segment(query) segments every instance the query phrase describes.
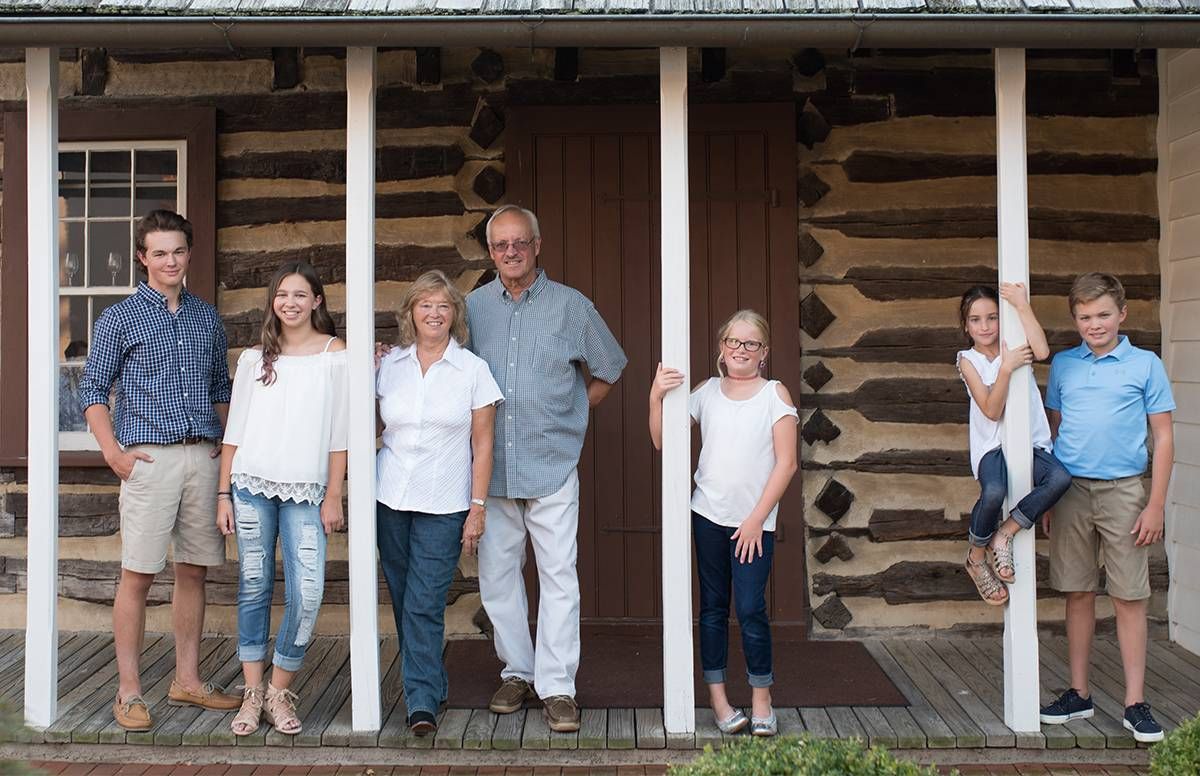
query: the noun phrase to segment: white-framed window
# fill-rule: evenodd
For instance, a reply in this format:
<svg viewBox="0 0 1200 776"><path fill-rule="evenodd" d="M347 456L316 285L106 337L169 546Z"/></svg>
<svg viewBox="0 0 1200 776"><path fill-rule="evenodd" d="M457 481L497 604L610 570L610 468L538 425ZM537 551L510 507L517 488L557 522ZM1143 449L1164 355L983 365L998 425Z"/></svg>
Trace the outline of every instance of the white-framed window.
<svg viewBox="0 0 1200 776"><path fill-rule="evenodd" d="M165 208L187 215L186 193L187 145L185 140L146 141L62 142L59 146L59 252L58 263L60 299L59 444L61 450L97 450L97 446L78 407L78 391L95 319L108 307L133 293L141 276L136 266L135 231L137 220L149 210Z"/></svg>

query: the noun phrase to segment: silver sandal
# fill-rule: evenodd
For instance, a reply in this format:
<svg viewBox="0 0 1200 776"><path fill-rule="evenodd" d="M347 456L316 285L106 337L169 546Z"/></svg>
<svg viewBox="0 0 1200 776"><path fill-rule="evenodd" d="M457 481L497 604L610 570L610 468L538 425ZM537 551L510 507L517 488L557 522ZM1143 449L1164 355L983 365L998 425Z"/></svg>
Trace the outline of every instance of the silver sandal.
<svg viewBox="0 0 1200 776"><path fill-rule="evenodd" d="M735 708L731 714L724 720L717 720L716 724L719 730L724 734L732 735L741 731L750 723L742 710Z"/></svg>
<svg viewBox="0 0 1200 776"><path fill-rule="evenodd" d="M1013 551L1014 536L1001 532L997 532L1002 534L1003 541L997 544L995 539L988 543L993 555L993 569L997 578L1007 584L1012 584L1015 579L1015 567Z"/></svg>
<svg viewBox="0 0 1200 776"><path fill-rule="evenodd" d="M751 736L768 737L776 735L778 731L777 717L775 711L772 709L770 716L766 718L751 717Z"/></svg>

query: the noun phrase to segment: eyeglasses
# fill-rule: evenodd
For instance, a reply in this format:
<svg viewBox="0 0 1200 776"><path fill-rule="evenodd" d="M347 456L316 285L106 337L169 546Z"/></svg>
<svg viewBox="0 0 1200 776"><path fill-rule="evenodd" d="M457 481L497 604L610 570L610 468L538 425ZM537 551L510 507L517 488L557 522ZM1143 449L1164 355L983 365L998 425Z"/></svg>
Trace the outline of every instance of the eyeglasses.
<svg viewBox="0 0 1200 776"><path fill-rule="evenodd" d="M749 340L745 341L731 337L726 337L721 341L731 350L736 351L739 347L743 347L749 353L753 353L758 351L764 347L764 343L760 341Z"/></svg>
<svg viewBox="0 0 1200 776"><path fill-rule="evenodd" d="M519 253L523 253L529 250L535 240L523 240L504 241L494 242L490 243L490 248L495 252L502 254L506 254L511 246Z"/></svg>

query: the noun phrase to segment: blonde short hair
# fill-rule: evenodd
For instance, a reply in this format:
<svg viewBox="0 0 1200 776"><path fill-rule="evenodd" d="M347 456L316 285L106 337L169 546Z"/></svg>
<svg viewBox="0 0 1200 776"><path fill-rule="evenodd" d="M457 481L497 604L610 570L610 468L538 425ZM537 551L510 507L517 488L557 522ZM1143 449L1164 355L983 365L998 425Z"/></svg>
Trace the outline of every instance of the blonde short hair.
<svg viewBox="0 0 1200 776"><path fill-rule="evenodd" d="M1069 308L1073 316L1076 305L1093 302L1106 294L1111 297L1119 310L1126 306L1126 295L1122 284L1116 277L1110 274L1098 272L1090 272L1078 276L1073 283L1068 296Z"/></svg>
<svg viewBox="0 0 1200 776"><path fill-rule="evenodd" d="M424 273L413 282L402 299L397 313L399 325L399 347L406 347L412 344L416 338L412 315L412 311L418 301L436 293L443 293L451 303L454 309L454 318L451 328L451 336L461 345L466 345L469 338L465 297L441 270L433 270Z"/></svg>
<svg viewBox="0 0 1200 776"><path fill-rule="evenodd" d="M721 344L728 335L733 325L740 322L748 323L759 330L765 349L770 347L770 326L765 317L752 309L741 309L730 316L718 330L716 363L718 374L724 376L724 363L721 357Z"/></svg>

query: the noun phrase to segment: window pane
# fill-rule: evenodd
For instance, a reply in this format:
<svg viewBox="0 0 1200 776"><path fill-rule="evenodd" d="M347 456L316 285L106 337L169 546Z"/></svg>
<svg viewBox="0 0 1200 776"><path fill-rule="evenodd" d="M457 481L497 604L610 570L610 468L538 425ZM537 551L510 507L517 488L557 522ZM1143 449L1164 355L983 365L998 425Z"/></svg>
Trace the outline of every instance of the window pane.
<svg viewBox="0 0 1200 776"><path fill-rule="evenodd" d="M89 217L131 216L131 184L130 153L127 151L91 152Z"/></svg>
<svg viewBox="0 0 1200 776"><path fill-rule="evenodd" d="M88 298L72 296L60 299L60 360L81 360L86 357L91 323L88 312Z"/></svg>
<svg viewBox="0 0 1200 776"><path fill-rule="evenodd" d="M162 209L177 210L177 196L176 192L177 174L177 152L173 150L165 151L135 151L136 186L134 214L140 216L154 209Z"/></svg>
<svg viewBox="0 0 1200 776"><path fill-rule="evenodd" d="M90 223L89 246L89 286L107 286L111 285L126 286L132 285L130 245L131 245L130 222L94 222Z"/></svg>
<svg viewBox="0 0 1200 776"><path fill-rule="evenodd" d="M79 383L82 377L84 368L82 365L64 365L59 367L59 431L88 431L87 426L79 406Z"/></svg>
<svg viewBox="0 0 1200 776"><path fill-rule="evenodd" d="M85 251L84 238L84 223L67 223L60 226L60 242L59 283L65 287L80 287L86 285L86 280L83 263Z"/></svg>
<svg viewBox="0 0 1200 776"><path fill-rule="evenodd" d="M60 212L65 217L82 217L86 214L84 209L85 187L85 174L86 156L84 152L64 152L59 155L59 197L65 204L65 209Z"/></svg>
<svg viewBox="0 0 1200 776"><path fill-rule="evenodd" d="M93 302L92 321L99 317L107 308L129 297L125 295L117 296L99 296L93 297Z"/></svg>

